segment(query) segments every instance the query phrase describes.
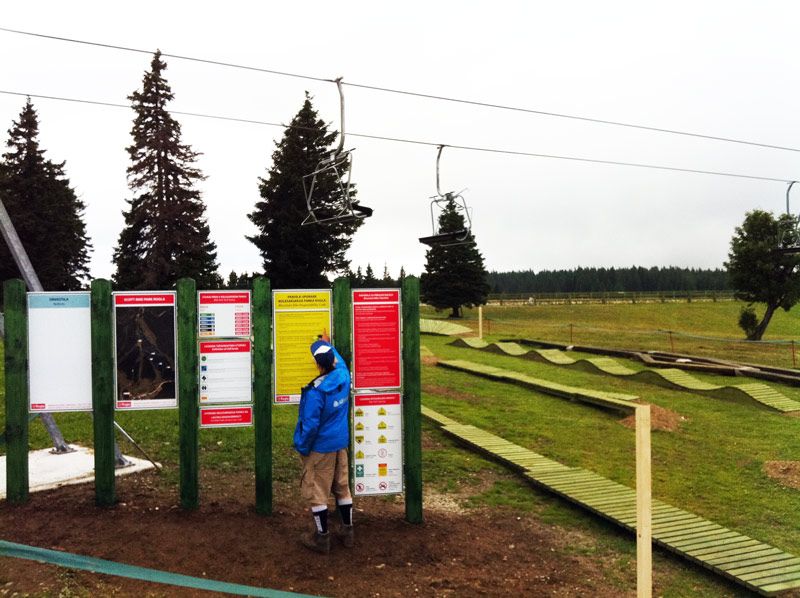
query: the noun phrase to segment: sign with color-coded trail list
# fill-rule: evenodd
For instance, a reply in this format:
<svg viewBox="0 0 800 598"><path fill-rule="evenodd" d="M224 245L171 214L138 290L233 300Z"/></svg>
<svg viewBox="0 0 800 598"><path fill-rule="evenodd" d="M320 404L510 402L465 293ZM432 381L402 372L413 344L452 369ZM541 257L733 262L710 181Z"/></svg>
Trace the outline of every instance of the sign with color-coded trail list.
<svg viewBox="0 0 800 598"><path fill-rule="evenodd" d="M353 290L353 372L354 386L355 390L401 388L401 336L400 289Z"/></svg>
<svg viewBox="0 0 800 598"><path fill-rule="evenodd" d="M275 403L280 404L299 403L301 389L319 374L310 351L310 346L324 330L329 334L331 330L331 290L282 290L273 292L274 375Z"/></svg>
<svg viewBox="0 0 800 598"><path fill-rule="evenodd" d="M90 292L32 292L27 294L28 318L29 395L31 412L92 411L91 325L90 308Z"/></svg>
<svg viewBox="0 0 800 598"><path fill-rule="evenodd" d="M199 382L200 396L200 404L239 403L250 403L252 398L251 367L251 342L247 340L215 340L213 341L200 341L199 349L200 378Z"/></svg>
<svg viewBox="0 0 800 598"><path fill-rule="evenodd" d="M172 291L113 292L114 309L115 373L116 409L152 409L177 407L176 338L176 293Z"/></svg>
<svg viewBox="0 0 800 598"><path fill-rule="evenodd" d="M371 394L356 394L354 398L352 455L355 471L354 486L356 495L396 494L403 491L403 458L401 393L373 393Z"/></svg>
<svg viewBox="0 0 800 598"><path fill-rule="evenodd" d="M198 326L198 334L200 338L209 337L221 338L232 337L249 337L251 333L250 291L199 291L198 296L199 317Z"/></svg>

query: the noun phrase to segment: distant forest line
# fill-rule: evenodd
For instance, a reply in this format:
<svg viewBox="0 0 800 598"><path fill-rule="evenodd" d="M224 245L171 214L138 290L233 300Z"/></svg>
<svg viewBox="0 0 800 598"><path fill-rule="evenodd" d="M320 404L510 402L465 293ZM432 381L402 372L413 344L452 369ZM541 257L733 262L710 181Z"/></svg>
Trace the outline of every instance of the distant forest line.
<svg viewBox="0 0 800 598"><path fill-rule="evenodd" d="M487 281L493 294L516 293L562 293L585 292L637 292L660 291L717 291L730 290L728 275L727 271L722 269L701 269L672 267L586 268L579 267L573 270L544 270L537 272L531 270L504 272L488 272Z"/></svg>

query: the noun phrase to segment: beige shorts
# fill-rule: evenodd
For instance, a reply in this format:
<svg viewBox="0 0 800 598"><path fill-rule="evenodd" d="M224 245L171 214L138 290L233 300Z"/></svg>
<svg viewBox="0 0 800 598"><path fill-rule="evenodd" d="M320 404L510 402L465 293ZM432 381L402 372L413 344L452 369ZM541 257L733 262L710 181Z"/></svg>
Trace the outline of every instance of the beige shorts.
<svg viewBox="0 0 800 598"><path fill-rule="evenodd" d="M350 498L348 459L347 449L341 449L337 452L323 453L312 452L307 456L301 456L302 467L301 482L301 496L308 507L326 505L331 492L338 499Z"/></svg>

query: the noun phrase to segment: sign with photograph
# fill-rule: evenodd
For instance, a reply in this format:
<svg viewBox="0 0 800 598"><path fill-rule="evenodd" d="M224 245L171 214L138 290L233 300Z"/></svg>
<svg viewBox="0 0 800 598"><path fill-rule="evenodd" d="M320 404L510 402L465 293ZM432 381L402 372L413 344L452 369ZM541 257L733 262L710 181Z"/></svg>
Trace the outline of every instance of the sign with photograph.
<svg viewBox="0 0 800 598"><path fill-rule="evenodd" d="M89 292L32 292L27 294L28 318L29 406L31 412L92 411L91 321Z"/></svg>
<svg viewBox="0 0 800 598"><path fill-rule="evenodd" d="M113 292L114 308L114 325L116 408L123 410L177 408L176 335L176 293L172 291Z"/></svg>

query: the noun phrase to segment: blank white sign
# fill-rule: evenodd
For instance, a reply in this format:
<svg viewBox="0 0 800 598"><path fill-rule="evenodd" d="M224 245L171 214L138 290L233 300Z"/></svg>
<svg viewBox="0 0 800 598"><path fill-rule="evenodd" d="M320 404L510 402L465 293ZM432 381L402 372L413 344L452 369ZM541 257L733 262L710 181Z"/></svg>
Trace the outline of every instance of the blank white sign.
<svg viewBox="0 0 800 598"><path fill-rule="evenodd" d="M92 403L90 292L34 292L27 295L28 314L29 395L31 412L92 411Z"/></svg>

